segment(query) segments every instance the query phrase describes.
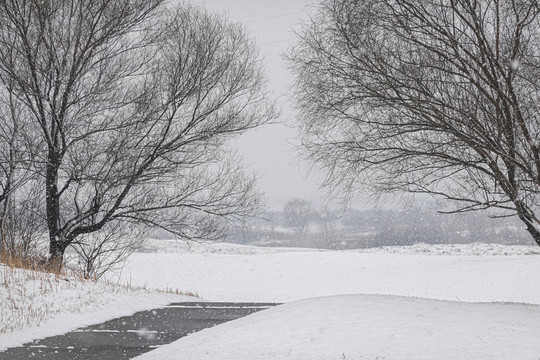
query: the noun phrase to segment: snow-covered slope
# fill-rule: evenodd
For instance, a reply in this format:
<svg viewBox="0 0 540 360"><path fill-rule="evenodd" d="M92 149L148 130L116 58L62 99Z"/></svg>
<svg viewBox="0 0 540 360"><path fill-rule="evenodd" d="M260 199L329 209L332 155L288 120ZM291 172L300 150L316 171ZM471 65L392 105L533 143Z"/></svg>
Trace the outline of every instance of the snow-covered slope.
<svg viewBox="0 0 540 360"><path fill-rule="evenodd" d="M19 269L14 269L0 264L0 350L11 347L20 345L31 340L64 333L86 325L95 324L117 317L129 315L138 311L151 309L177 301L190 301L199 300L192 297L155 292L107 283L81 280L75 276L56 276L51 274Z"/></svg>

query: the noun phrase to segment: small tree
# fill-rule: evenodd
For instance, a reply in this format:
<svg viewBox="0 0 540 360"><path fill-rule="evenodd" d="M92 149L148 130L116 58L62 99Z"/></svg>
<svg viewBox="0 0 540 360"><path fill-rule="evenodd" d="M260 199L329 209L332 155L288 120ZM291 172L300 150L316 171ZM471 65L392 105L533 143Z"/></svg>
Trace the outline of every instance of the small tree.
<svg viewBox="0 0 540 360"><path fill-rule="evenodd" d="M137 226L124 222L111 222L98 231L78 237L71 245L75 253L75 260L76 268L81 275L86 279L99 279L108 271L122 267L129 256L141 246L145 239L146 235L144 227Z"/></svg>
<svg viewBox="0 0 540 360"><path fill-rule="evenodd" d="M349 190L367 189L386 192L402 190L439 196L459 204L455 212L493 208L503 209L503 215L517 215L536 242L540 246L540 220L535 213L539 205L540 181L540 8L537 0L446 0L424 1L388 0L323 0L318 5L317 12L298 35L299 43L289 53L290 64L297 77L296 94L302 122L303 144L308 158L328 171L327 185L338 185Z"/></svg>
<svg viewBox="0 0 540 360"><path fill-rule="evenodd" d="M226 19L187 4L168 8L162 0L54 0L48 1L12 0L0 2L0 80L5 84L13 84L13 92L29 114L31 123L38 129L35 141L45 144L41 157L44 161L39 171L44 177L46 219L49 236L51 262L61 265L65 249L80 237L104 229L108 224L122 221L162 228L184 238L215 238L222 235L224 226L254 212L258 205L253 179L243 175L237 162L225 146L231 136L262 124L275 116L273 106L267 100L263 85L264 81L255 45L241 26L229 23Z"/></svg>

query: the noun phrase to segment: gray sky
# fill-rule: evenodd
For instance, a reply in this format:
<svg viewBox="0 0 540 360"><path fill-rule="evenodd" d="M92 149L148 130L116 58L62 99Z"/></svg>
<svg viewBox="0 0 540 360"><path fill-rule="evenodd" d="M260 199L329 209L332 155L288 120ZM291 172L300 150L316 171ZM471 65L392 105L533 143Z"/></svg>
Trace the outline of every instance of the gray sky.
<svg viewBox="0 0 540 360"><path fill-rule="evenodd" d="M273 92L281 111L281 123L294 124L294 114L288 93L292 76L286 68L282 55L293 41L292 27L298 23L308 1L304 0L275 0L271 1L253 0L192 0L192 2L204 4L208 9L226 13L230 20L239 22L245 25L252 37L258 41L269 81L269 89ZM296 130L282 125L270 125L251 131L237 139L238 149L244 155L247 168L258 173L260 189L265 192L269 207L275 209L280 209L288 199L295 197L307 198L317 204L324 201L324 194L318 187L317 177L313 175L306 179L306 166L301 166L294 149L296 142Z"/></svg>

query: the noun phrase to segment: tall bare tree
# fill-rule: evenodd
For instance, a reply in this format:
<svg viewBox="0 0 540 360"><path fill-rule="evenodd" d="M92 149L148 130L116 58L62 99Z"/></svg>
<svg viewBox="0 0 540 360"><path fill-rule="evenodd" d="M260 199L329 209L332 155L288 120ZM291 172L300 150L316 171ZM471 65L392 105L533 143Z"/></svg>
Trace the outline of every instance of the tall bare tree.
<svg viewBox="0 0 540 360"><path fill-rule="evenodd" d="M259 205L252 179L243 175L235 159L231 160L226 144L230 137L266 122L274 116L273 106L267 99L256 47L242 27L191 5L166 6L163 0L54 0L48 1L13 0L0 2L0 81L13 84L13 92L31 116L31 121L39 130L39 140L45 144L42 169L45 185L46 217L49 236L51 261L61 265L65 249L79 237L101 230L109 223L120 221L135 222L166 229L179 236L190 238L205 238L218 236L224 225L250 213Z"/></svg>
<svg viewBox="0 0 540 360"><path fill-rule="evenodd" d="M350 190L406 191L432 194L455 202L454 212L494 208L502 209L501 215L518 215L536 242L540 246L540 221L537 215L540 186L540 9L537 0L321 0L315 13L298 34L299 42L289 53L290 64L297 77L296 92L302 123L303 142L307 157L328 171L327 184L338 184Z"/></svg>

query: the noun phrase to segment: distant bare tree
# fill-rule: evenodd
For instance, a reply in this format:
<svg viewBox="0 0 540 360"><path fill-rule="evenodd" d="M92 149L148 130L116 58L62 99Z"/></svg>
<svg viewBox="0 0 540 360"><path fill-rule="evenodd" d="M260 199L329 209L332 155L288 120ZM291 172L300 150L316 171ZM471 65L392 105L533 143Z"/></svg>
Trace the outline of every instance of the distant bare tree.
<svg viewBox="0 0 540 360"><path fill-rule="evenodd" d="M46 212L51 262L61 266L65 249L80 237L104 229L108 224L123 221L163 228L183 238L214 238L223 234L223 226L251 213L258 207L258 198L253 186L253 179L244 176L237 162L225 146L231 136L262 124L274 117L274 108L267 100L263 85L264 81L255 45L240 26L188 4L166 7L163 0L53 0L49 1L11 0L0 2L0 81L13 84L13 92L31 116L31 120L39 130L39 141L44 143L42 174L44 173Z"/></svg>
<svg viewBox="0 0 540 360"><path fill-rule="evenodd" d="M338 240L339 230L339 225L340 215L337 211L333 209L328 206L323 206L318 210L317 215L317 221L319 229L322 239L326 242L330 242Z"/></svg>
<svg viewBox="0 0 540 360"><path fill-rule="evenodd" d="M283 209L284 224L287 226L292 227L298 235L302 235L307 231L310 222L313 218L315 214L315 210L312 204L308 200L296 198L288 201L285 205Z"/></svg>
<svg viewBox="0 0 540 360"><path fill-rule="evenodd" d="M353 191L366 188L384 192L405 190L416 193L426 193L445 198L458 204L454 212L494 208L503 209L501 215L517 215L540 246L540 221L537 215L540 186L540 9L537 0L321 0L316 12L299 33L299 42L289 53L290 64L297 76L296 95L302 121L303 144L308 158L328 171L327 185L337 185Z"/></svg>

